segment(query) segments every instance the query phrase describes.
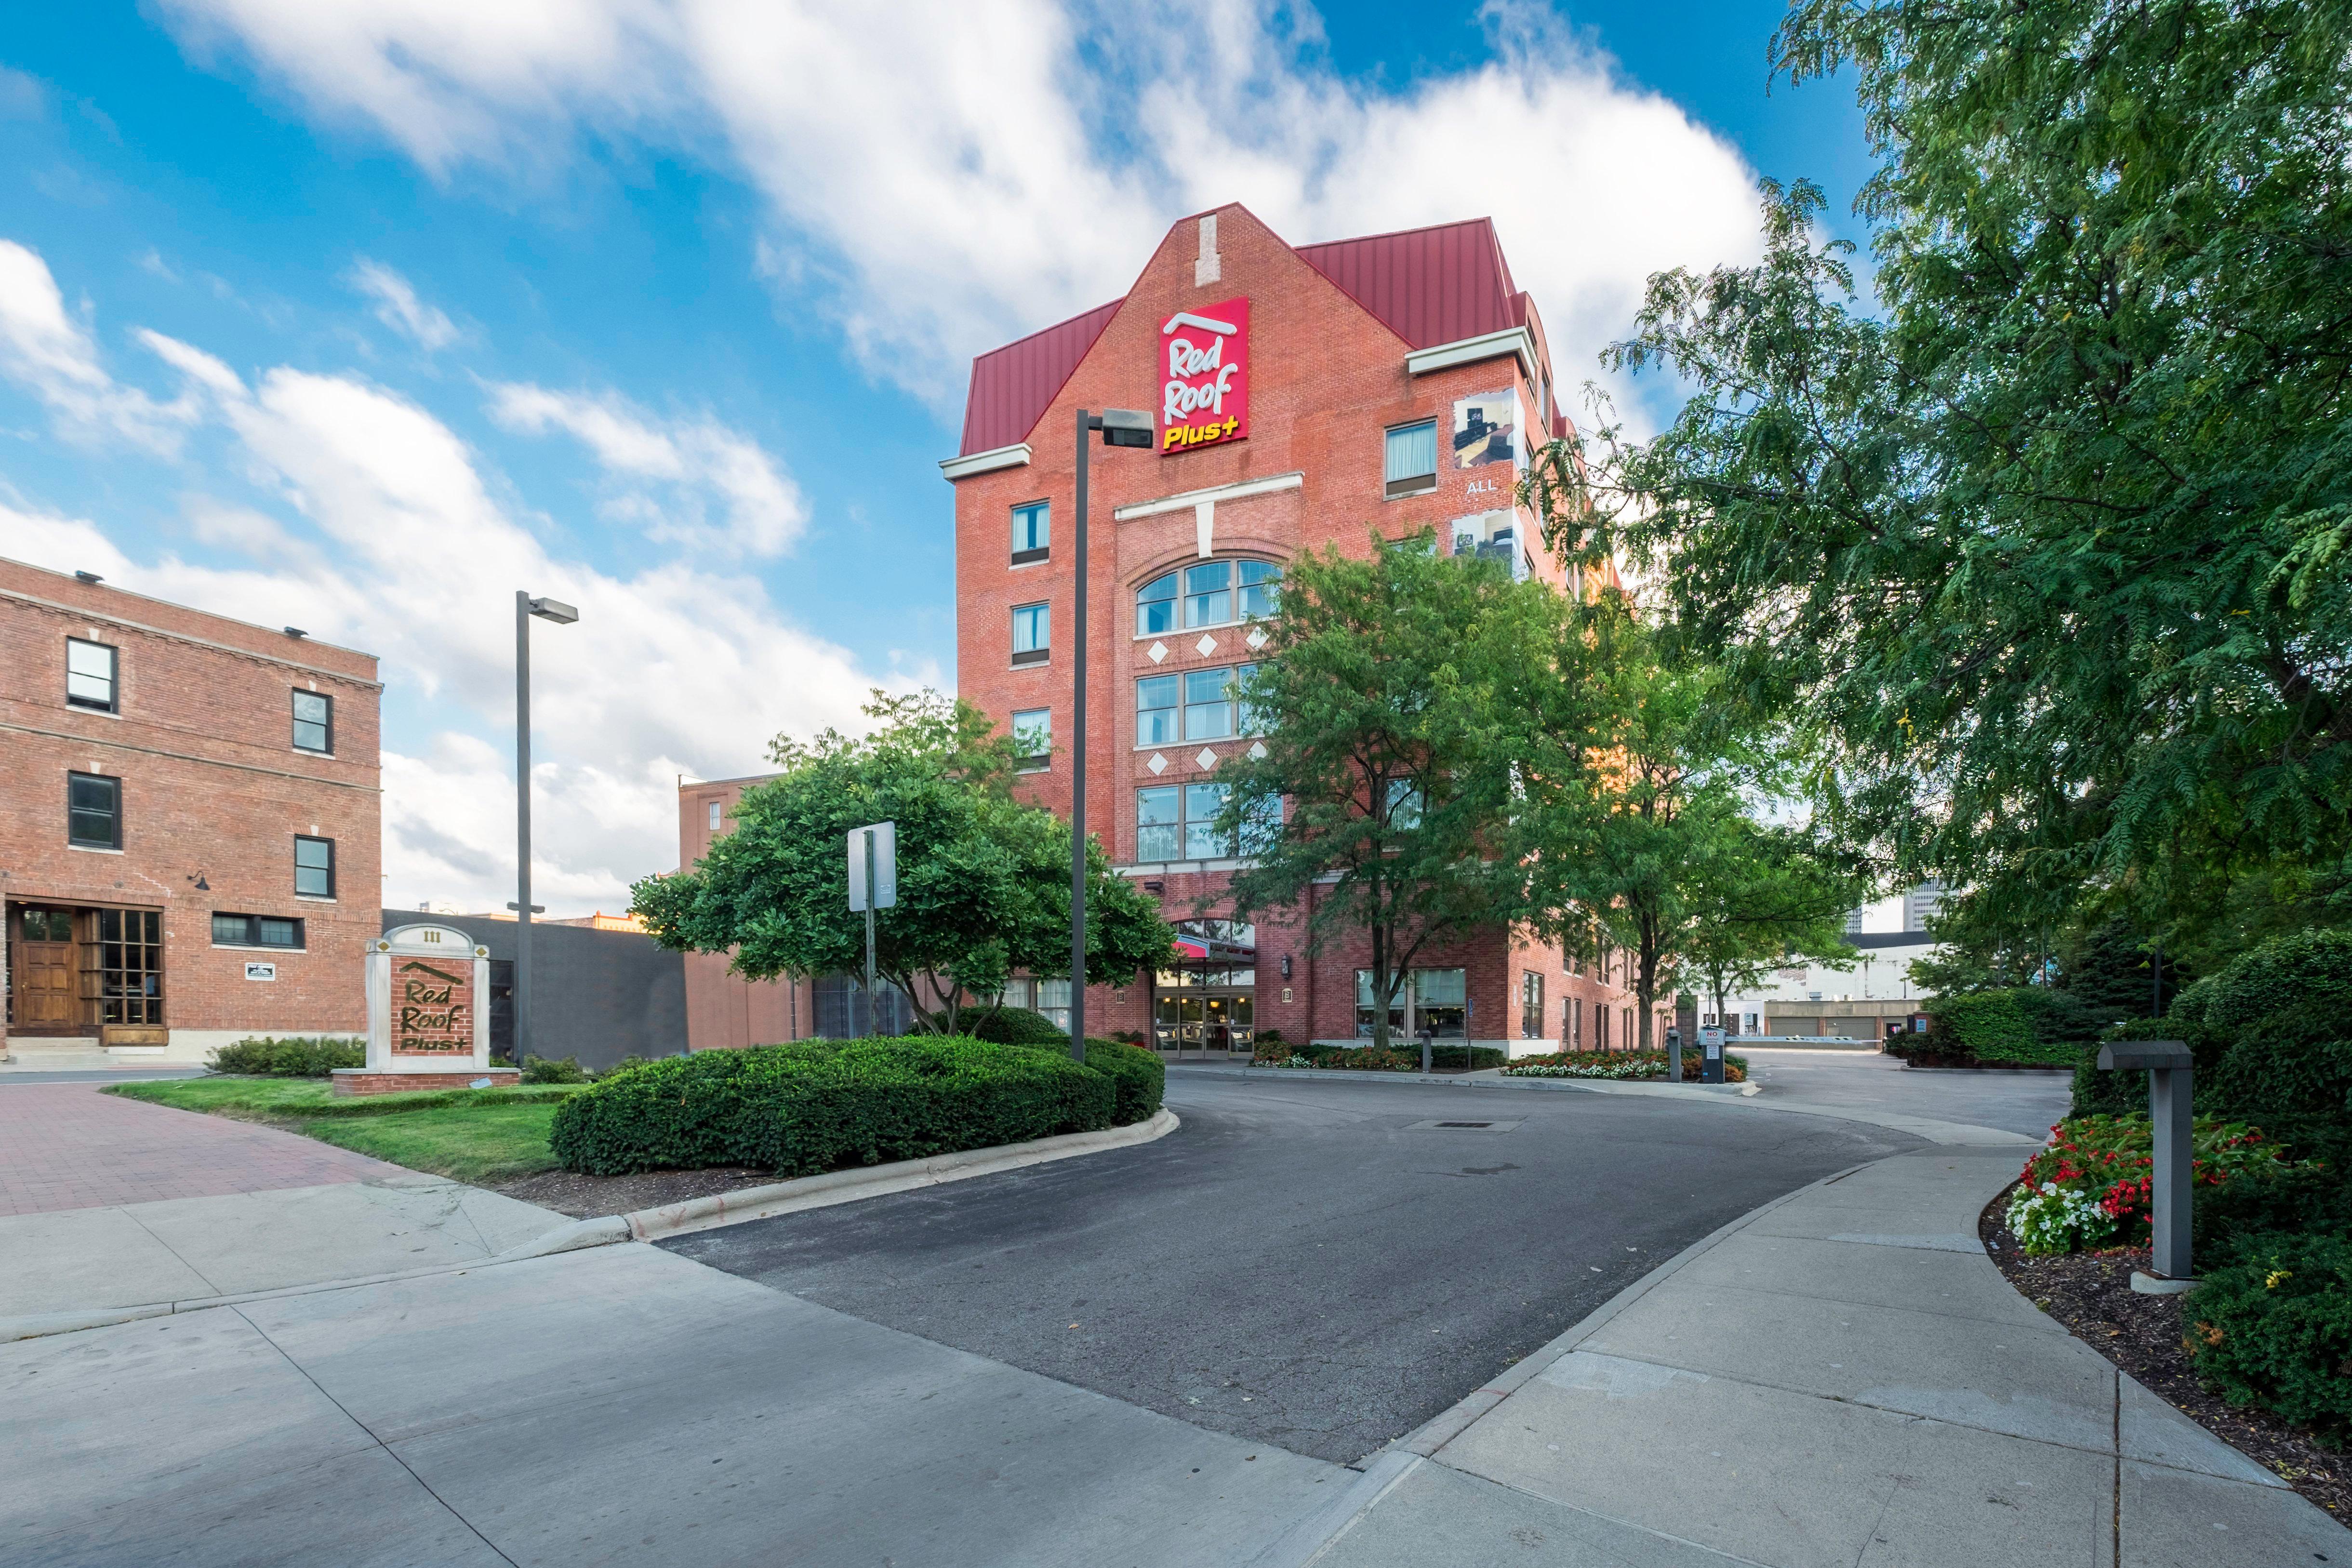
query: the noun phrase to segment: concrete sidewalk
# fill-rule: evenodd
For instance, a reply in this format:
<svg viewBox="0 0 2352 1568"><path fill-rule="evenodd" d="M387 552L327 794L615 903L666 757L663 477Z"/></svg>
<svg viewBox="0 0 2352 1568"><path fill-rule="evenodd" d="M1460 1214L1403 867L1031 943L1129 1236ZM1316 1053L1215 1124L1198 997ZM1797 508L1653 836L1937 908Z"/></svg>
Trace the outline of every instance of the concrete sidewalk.
<svg viewBox="0 0 2352 1568"><path fill-rule="evenodd" d="M2019 1296L1977 1244L1978 1213L2015 1178L2018 1149L1946 1146L1890 1158L1791 1194L1702 1241L1447 1414L1374 1458L1349 1493L1275 1545L1260 1563L1340 1568L1534 1563L1678 1568L1740 1563L1786 1567L2244 1568L2247 1564L2352 1561L2352 1532L2134 1382Z"/></svg>

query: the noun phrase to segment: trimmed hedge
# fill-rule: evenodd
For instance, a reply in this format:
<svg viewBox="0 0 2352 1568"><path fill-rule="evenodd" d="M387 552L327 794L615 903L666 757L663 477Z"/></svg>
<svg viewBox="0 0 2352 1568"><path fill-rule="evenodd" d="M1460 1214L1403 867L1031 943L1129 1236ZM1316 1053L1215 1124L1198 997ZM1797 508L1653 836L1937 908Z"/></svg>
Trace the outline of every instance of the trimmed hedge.
<svg viewBox="0 0 2352 1568"><path fill-rule="evenodd" d="M1591 1050L1553 1053L1519 1058L1504 1067L1504 1076L1540 1078L1574 1078L1614 1080L1666 1079L1669 1061L1664 1051L1635 1052ZM1726 1083L1744 1083L1748 1079L1748 1063L1745 1057L1726 1051L1724 1057ZM1705 1067L1702 1051L1686 1048L1683 1053L1685 1082L1700 1082Z"/></svg>
<svg viewBox="0 0 2352 1568"><path fill-rule="evenodd" d="M1111 1039L1089 1037L1087 1042L1086 1068L1111 1078L1115 1091L1113 1125L1129 1125L1149 1120L1161 1109L1167 1068L1158 1052ZM1067 1037L1064 1035L1055 1048L1067 1059Z"/></svg>
<svg viewBox="0 0 2352 1568"><path fill-rule="evenodd" d="M2342 1448L2352 1436L2352 1241L2339 1235L2306 1234L2269 1237L2225 1268L2213 1269L2189 1300L2189 1340L2199 1372L2234 1405L2257 1405L2309 1427L2325 1443Z"/></svg>
<svg viewBox="0 0 2352 1568"><path fill-rule="evenodd" d="M1369 1043L1353 1047L1320 1043L1286 1044L1272 1031L1256 1036L1253 1060L1258 1065L1297 1066L1351 1070L1421 1071L1421 1054L1418 1041L1400 1038L1383 1055ZM1460 1041L1432 1041L1431 1064L1433 1070L1463 1068L1476 1069L1502 1067L1507 1059L1503 1048L1489 1047L1466 1047Z"/></svg>
<svg viewBox="0 0 2352 1568"><path fill-rule="evenodd" d="M557 1109L550 1148L566 1168L595 1174L618 1174L654 1169L743 1165L791 1177L1015 1142L1113 1125L1120 1081L1051 1051L983 1042L965 1037L919 1037L877 1040L814 1041L737 1050L715 1050L646 1063L579 1092Z"/></svg>
<svg viewBox="0 0 2352 1568"><path fill-rule="evenodd" d="M1927 1036L1897 1036L1886 1045L1887 1052L1906 1059L1954 1065L2015 1066L2073 1066L2079 1061L2083 1041L2088 1038L2087 1019L2075 1016L2082 1010L2042 986L1959 994L1922 1003L1931 1021Z"/></svg>
<svg viewBox="0 0 2352 1568"><path fill-rule="evenodd" d="M1013 1007L1002 1007L966 1020L966 1033L972 1038L999 1044L1026 1046L1057 1045L1067 1050L1069 1032L1067 1026L1056 1026L1050 1019L1033 1010Z"/></svg>
<svg viewBox="0 0 2352 1568"><path fill-rule="evenodd" d="M327 1077L334 1068L354 1068L365 1066L365 1047L362 1043L325 1037L256 1037L240 1040L215 1049L208 1059L211 1070L226 1075L279 1077Z"/></svg>

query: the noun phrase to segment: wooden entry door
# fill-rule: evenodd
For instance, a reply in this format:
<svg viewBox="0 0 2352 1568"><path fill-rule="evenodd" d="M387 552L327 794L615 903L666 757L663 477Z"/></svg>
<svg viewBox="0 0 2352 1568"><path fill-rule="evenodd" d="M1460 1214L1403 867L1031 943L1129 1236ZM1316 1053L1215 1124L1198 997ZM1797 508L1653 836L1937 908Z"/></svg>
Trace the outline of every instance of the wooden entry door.
<svg viewBox="0 0 2352 1568"><path fill-rule="evenodd" d="M16 1000L14 1031L26 1034L74 1032L80 1027L76 943L72 941L72 915L65 910L26 909L20 911L20 937L10 979Z"/></svg>

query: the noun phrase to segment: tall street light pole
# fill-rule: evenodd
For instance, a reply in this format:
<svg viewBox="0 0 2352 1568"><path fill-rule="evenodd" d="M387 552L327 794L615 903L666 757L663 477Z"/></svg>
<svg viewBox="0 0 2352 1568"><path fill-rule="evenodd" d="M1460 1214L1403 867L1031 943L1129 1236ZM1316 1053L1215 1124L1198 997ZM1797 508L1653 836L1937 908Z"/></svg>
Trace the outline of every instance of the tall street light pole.
<svg viewBox="0 0 2352 1568"><path fill-rule="evenodd" d="M529 1044L529 1006L531 951L531 900L530 664L530 621L533 616L563 626L577 622L578 611L567 603L516 592L516 635L518 858L517 942L513 973L511 1058L517 1068L527 1065Z"/></svg>
<svg viewBox="0 0 2352 1568"><path fill-rule="evenodd" d="M1072 727L1072 961L1070 1025L1071 1052L1080 1065L1086 1060L1085 1000L1087 955L1085 905L1087 876L1086 811L1087 800L1087 672L1088 661L1088 533L1090 432L1101 431L1108 447L1148 448L1152 445L1152 418L1148 413L1113 409L1096 415L1082 407L1076 412L1075 565L1076 576L1073 629L1074 699Z"/></svg>

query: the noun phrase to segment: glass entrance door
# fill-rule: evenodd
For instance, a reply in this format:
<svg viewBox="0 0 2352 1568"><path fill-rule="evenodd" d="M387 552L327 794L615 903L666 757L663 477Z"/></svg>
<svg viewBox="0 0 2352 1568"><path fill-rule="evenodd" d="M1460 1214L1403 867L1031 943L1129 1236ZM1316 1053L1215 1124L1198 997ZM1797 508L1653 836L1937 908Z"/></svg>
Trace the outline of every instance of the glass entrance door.
<svg viewBox="0 0 2352 1568"><path fill-rule="evenodd" d="M1215 1058L1255 1052L1255 928L1247 923L1226 921L1198 921L1178 922L1177 963L1155 976L1153 1008L1154 1045L1180 1058L1189 1055Z"/></svg>

